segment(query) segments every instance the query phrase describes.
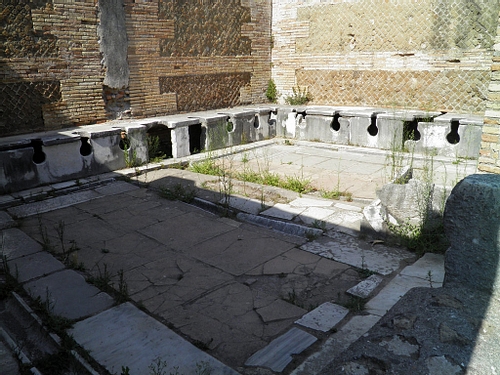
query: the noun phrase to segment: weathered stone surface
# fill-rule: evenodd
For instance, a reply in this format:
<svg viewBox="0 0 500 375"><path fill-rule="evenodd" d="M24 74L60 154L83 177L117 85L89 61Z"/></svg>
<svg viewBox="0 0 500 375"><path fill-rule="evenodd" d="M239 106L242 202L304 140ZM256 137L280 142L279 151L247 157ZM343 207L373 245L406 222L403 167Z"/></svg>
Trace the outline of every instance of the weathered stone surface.
<svg viewBox="0 0 500 375"><path fill-rule="evenodd" d="M355 286L347 290L347 293L355 296L361 298L368 298L369 296L377 287L383 280L382 276L376 275L371 275L366 279L361 282Z"/></svg>
<svg viewBox="0 0 500 375"><path fill-rule="evenodd" d="M446 270L444 286L440 288L415 288L410 290L371 330L331 363L321 374L340 373L341 369L369 368L374 371L370 366L376 364L381 373L389 373L422 375L427 374L483 374L499 372L500 357L497 348L500 341L499 292L498 275L500 245L497 237L500 225L500 175L473 175L466 178L454 188L448 200L445 213L445 229L452 245L446 254L445 265ZM383 292L400 278L410 278L425 281L425 269L434 263L431 255L422 260L420 268L412 266L407 269L366 305L369 312L376 300L384 297ZM407 344L396 344L395 337Z"/></svg>
<svg viewBox="0 0 500 375"><path fill-rule="evenodd" d="M245 365L250 366L260 366L269 368L274 371L279 372L283 371L286 366L292 361L292 354L299 354L304 350L315 342L317 338L297 328L292 328L288 332L274 340L267 346L256 353L248 359Z"/></svg>
<svg viewBox="0 0 500 375"><path fill-rule="evenodd" d="M300 319L294 322L295 323L311 329L327 332L333 328L348 314L349 310L341 306L327 302L326 302L310 312L305 315Z"/></svg>

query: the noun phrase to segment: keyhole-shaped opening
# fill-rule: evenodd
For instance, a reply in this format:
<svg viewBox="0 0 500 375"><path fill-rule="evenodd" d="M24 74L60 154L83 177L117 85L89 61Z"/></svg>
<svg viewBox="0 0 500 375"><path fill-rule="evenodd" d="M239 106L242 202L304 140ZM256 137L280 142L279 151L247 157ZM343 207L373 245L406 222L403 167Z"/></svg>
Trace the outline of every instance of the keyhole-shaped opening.
<svg viewBox="0 0 500 375"><path fill-rule="evenodd" d="M372 116L370 120L370 125L367 129L368 132L370 136L376 136L378 133L378 128L376 124L376 116Z"/></svg>
<svg viewBox="0 0 500 375"><path fill-rule="evenodd" d="M460 135L458 133L459 125L459 121L452 121L451 124L451 129L450 133L446 136L447 141L451 144L455 144L459 143L460 139Z"/></svg>
<svg viewBox="0 0 500 375"><path fill-rule="evenodd" d="M260 127L260 120L259 116L256 115L254 118L253 126L255 129L259 129Z"/></svg>
<svg viewBox="0 0 500 375"><path fill-rule="evenodd" d="M39 139L35 139L37 140L32 140L30 145L33 147L34 152L33 157L32 159L35 164L42 164L46 159L46 155L43 151L43 142Z"/></svg>
<svg viewBox="0 0 500 375"><path fill-rule="evenodd" d="M89 137L82 137L80 138L81 142L80 153L82 156L89 156L92 152L92 148Z"/></svg>
<svg viewBox="0 0 500 375"><path fill-rule="evenodd" d="M331 130L338 132L339 131L341 126L339 121L340 115L341 114L335 114L330 125Z"/></svg>
<svg viewBox="0 0 500 375"><path fill-rule="evenodd" d="M121 150L125 151L129 149L130 147L130 140L129 140L126 132L124 131L122 131L120 136L119 147Z"/></svg>

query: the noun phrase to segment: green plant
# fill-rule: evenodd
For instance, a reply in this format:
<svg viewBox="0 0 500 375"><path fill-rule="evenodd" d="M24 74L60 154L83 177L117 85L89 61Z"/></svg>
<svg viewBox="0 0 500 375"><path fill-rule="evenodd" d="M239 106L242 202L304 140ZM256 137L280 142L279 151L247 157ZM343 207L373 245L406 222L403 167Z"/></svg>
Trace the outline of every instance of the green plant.
<svg viewBox="0 0 500 375"><path fill-rule="evenodd" d="M129 300L128 285L125 279L123 268L118 271L119 282L118 280L118 292L117 299L116 297L118 303L125 302Z"/></svg>
<svg viewBox="0 0 500 375"><path fill-rule="evenodd" d="M352 201L352 193L346 191L332 190L321 190L320 192L320 196L326 199L332 199L339 200L342 196L343 198L344 196L347 201Z"/></svg>
<svg viewBox="0 0 500 375"><path fill-rule="evenodd" d="M128 366L122 366L121 370L121 374L119 375L130 375L130 370Z"/></svg>
<svg viewBox="0 0 500 375"><path fill-rule="evenodd" d="M167 362L158 357L148 366L149 372L150 375L166 375L166 370L168 365ZM175 374L178 374L178 367L175 367Z"/></svg>
<svg viewBox="0 0 500 375"><path fill-rule="evenodd" d="M174 185L174 186L170 188L166 187L160 187L160 196L166 199L171 200L179 200L188 203L192 202L196 196L196 190L185 186L179 183Z"/></svg>
<svg viewBox="0 0 500 375"><path fill-rule="evenodd" d="M324 232L327 230L325 221L316 219L312 224L312 227L315 228L320 229Z"/></svg>
<svg viewBox="0 0 500 375"><path fill-rule="evenodd" d="M155 163L165 159L166 155L162 152L160 143L160 139L159 136L154 136L148 135L147 138L148 154L149 162Z"/></svg>
<svg viewBox="0 0 500 375"><path fill-rule="evenodd" d="M209 157L199 162L194 163L188 168L193 172L203 174L216 176L220 176L222 174L222 170L220 166L218 165L214 159Z"/></svg>
<svg viewBox="0 0 500 375"><path fill-rule="evenodd" d="M356 297L352 296L348 301L343 304L346 308L353 312L360 312L364 310L365 308L366 300L362 299L364 298Z"/></svg>
<svg viewBox="0 0 500 375"><path fill-rule="evenodd" d="M277 102L279 95L276 85L273 79L271 79L268 81L268 85L265 94L267 99L272 103L277 103Z"/></svg>
<svg viewBox="0 0 500 375"><path fill-rule="evenodd" d="M137 155L137 150L127 147L123 149L124 154L125 162L127 168L135 168L139 166L140 164Z"/></svg>
<svg viewBox="0 0 500 375"><path fill-rule="evenodd" d="M295 176L286 176L285 180L281 185L281 187L301 194L303 193L307 193L313 191L313 187L311 185L311 180Z"/></svg>
<svg viewBox="0 0 500 375"><path fill-rule="evenodd" d="M210 362L203 361L201 361L196 363L196 368L195 373L198 375L211 375L212 371L212 369L209 363Z"/></svg>
<svg viewBox="0 0 500 375"><path fill-rule="evenodd" d="M38 226L40 235L42 239L42 247L45 251L52 252L53 252L53 248L51 244L50 237L49 237L47 229L45 225L43 225L41 216L37 214Z"/></svg>
<svg viewBox="0 0 500 375"><path fill-rule="evenodd" d="M312 96L311 95L308 91L307 86L302 89L298 86L296 87L292 87L292 95L289 95L285 97L285 103L291 105L302 105L307 103L312 100Z"/></svg>
<svg viewBox="0 0 500 375"><path fill-rule="evenodd" d="M102 271L101 268L98 263L96 263L96 267L98 272L97 276L90 277L88 278L88 282L94 285L100 289L103 290L110 288L111 279L111 275L109 271L106 263L103 263L103 267Z"/></svg>

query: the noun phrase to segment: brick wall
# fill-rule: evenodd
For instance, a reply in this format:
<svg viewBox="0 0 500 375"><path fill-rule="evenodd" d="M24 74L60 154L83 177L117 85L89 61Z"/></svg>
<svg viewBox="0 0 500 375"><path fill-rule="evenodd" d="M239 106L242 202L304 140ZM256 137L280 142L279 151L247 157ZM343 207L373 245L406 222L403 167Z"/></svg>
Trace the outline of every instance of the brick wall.
<svg viewBox="0 0 500 375"><path fill-rule="evenodd" d="M0 136L59 128L70 125L88 124L106 119L102 97L102 70L96 33L97 17L95 1L3 0L0 4L0 100Z"/></svg>
<svg viewBox="0 0 500 375"><path fill-rule="evenodd" d="M500 27L499 25L492 59L491 72L491 81L489 86L488 99L486 106L481 147L479 158L479 164L478 169L483 172L500 173L500 144L499 140L500 132Z"/></svg>
<svg viewBox="0 0 500 375"><path fill-rule="evenodd" d="M272 75L283 98L291 92L293 85L307 86L316 104L347 105L362 105L467 112L484 114L488 89L492 50L498 20L499 2L492 0L481 2L465 0L421 0L411 1L359 0L355 1L337 0L318 1L314 0L273 0L273 35L274 39Z"/></svg>
<svg viewBox="0 0 500 375"><path fill-rule="evenodd" d="M106 66L103 62L103 51L99 49L98 27L100 23L98 0L2 0L0 6L0 136L19 134L98 122L114 118L129 108L133 117L140 117L173 113L180 111L210 109L253 102L262 102L270 75L270 30L271 0L212 0L208 3L200 0L159 0L153 1L123 0L128 47L127 62L129 68L128 87L109 87L105 85Z"/></svg>

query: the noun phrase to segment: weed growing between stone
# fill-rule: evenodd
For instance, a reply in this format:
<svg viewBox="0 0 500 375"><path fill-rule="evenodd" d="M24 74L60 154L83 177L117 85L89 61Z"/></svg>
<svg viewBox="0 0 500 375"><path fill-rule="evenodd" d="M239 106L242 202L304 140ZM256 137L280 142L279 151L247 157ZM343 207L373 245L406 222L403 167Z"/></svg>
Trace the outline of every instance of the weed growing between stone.
<svg viewBox="0 0 500 375"><path fill-rule="evenodd" d="M192 202L196 196L196 190L184 186L180 183L179 183L170 188L166 187L160 187L160 196L166 199L171 200L179 200L188 203Z"/></svg>
<svg viewBox="0 0 500 375"><path fill-rule="evenodd" d="M292 87L292 94L285 97L285 103L289 105L302 105L306 104L312 100L312 96L308 91L307 86L302 89L298 86L296 87Z"/></svg>

